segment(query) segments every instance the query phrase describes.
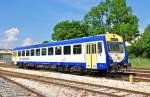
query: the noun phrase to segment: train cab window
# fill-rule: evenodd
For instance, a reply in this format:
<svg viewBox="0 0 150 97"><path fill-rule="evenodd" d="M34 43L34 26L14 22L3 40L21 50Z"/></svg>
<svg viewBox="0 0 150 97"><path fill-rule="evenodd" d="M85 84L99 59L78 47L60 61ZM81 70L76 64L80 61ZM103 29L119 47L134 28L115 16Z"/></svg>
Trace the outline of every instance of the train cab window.
<svg viewBox="0 0 150 97"><path fill-rule="evenodd" d="M26 56L30 56L30 51L28 50L26 50Z"/></svg>
<svg viewBox="0 0 150 97"><path fill-rule="evenodd" d="M32 49L31 52L31 56L34 56L35 52L34 54L34 49Z"/></svg>
<svg viewBox="0 0 150 97"><path fill-rule="evenodd" d="M73 54L81 54L82 53L82 49L81 45L73 45Z"/></svg>
<svg viewBox="0 0 150 97"><path fill-rule="evenodd" d="M18 56L21 56L21 51L18 51Z"/></svg>
<svg viewBox="0 0 150 97"><path fill-rule="evenodd" d="M46 54L47 49L46 48L42 48L42 55L45 56Z"/></svg>
<svg viewBox="0 0 150 97"><path fill-rule="evenodd" d="M22 51L22 56L25 56L25 50Z"/></svg>
<svg viewBox="0 0 150 97"><path fill-rule="evenodd" d="M48 55L53 55L54 50L53 47L49 47L48 50Z"/></svg>
<svg viewBox="0 0 150 97"><path fill-rule="evenodd" d="M36 49L36 56L40 56L40 49Z"/></svg>
<svg viewBox="0 0 150 97"><path fill-rule="evenodd" d="M61 55L61 46L57 47L55 47L55 55Z"/></svg>
<svg viewBox="0 0 150 97"><path fill-rule="evenodd" d="M98 46L98 54L101 53L102 53L102 42L98 42L97 44Z"/></svg>
<svg viewBox="0 0 150 97"><path fill-rule="evenodd" d="M64 49L64 55L70 55L71 53L71 46L64 46L63 51Z"/></svg>

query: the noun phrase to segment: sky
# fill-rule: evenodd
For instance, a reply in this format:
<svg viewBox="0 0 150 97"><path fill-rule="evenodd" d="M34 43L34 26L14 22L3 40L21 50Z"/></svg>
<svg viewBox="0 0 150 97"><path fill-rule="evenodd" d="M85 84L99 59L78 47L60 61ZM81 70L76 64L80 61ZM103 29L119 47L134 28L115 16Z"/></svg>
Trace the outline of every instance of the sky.
<svg viewBox="0 0 150 97"><path fill-rule="evenodd" d="M59 22L67 20L82 20L84 16L90 9L90 8L95 6L100 2L105 0L0 0L0 48L12 48L16 47L23 46L40 43L46 40L51 40L51 35L53 32L53 27ZM150 7L150 0L127 0L127 5L132 7L133 13L133 15L136 15L139 19L139 29L142 33L143 32L145 28L150 22L150 15L149 11Z"/></svg>

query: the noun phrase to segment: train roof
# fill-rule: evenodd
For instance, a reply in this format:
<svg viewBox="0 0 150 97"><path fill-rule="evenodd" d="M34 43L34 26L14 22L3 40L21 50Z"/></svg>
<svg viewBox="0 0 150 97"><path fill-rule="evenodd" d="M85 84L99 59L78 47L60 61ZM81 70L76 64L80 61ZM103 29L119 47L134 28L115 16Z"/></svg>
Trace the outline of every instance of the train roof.
<svg viewBox="0 0 150 97"><path fill-rule="evenodd" d="M94 41L103 40L105 35L106 34L100 34L102 35L93 36L78 38L72 39L60 41L46 43L44 44L40 44L28 46L21 47L17 47L11 50L14 50L12 51L17 50L29 49L36 48L47 47L52 46L65 45L69 44L67 45L71 44L75 44L87 42Z"/></svg>

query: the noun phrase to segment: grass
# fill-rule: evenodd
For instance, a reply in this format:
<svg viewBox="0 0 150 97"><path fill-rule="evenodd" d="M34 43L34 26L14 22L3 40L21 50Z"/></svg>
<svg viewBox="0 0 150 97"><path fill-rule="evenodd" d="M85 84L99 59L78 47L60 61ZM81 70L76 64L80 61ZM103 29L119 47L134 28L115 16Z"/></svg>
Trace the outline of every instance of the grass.
<svg viewBox="0 0 150 97"><path fill-rule="evenodd" d="M138 57L140 58L129 58L129 63L133 64L132 65L132 67L146 68L148 68L146 67L150 68L150 59L142 58Z"/></svg>

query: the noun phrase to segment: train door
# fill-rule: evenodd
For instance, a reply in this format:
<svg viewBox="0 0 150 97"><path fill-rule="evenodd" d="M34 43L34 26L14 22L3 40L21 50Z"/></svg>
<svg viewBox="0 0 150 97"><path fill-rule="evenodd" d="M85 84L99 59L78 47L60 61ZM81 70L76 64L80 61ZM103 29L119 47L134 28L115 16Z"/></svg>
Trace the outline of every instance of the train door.
<svg viewBox="0 0 150 97"><path fill-rule="evenodd" d="M97 55L96 51L97 53L97 48L96 43L88 43L90 44L86 44L86 68L89 69L97 69Z"/></svg>
<svg viewBox="0 0 150 97"><path fill-rule="evenodd" d="M17 52L15 52L13 53L14 61L15 66L17 63Z"/></svg>

